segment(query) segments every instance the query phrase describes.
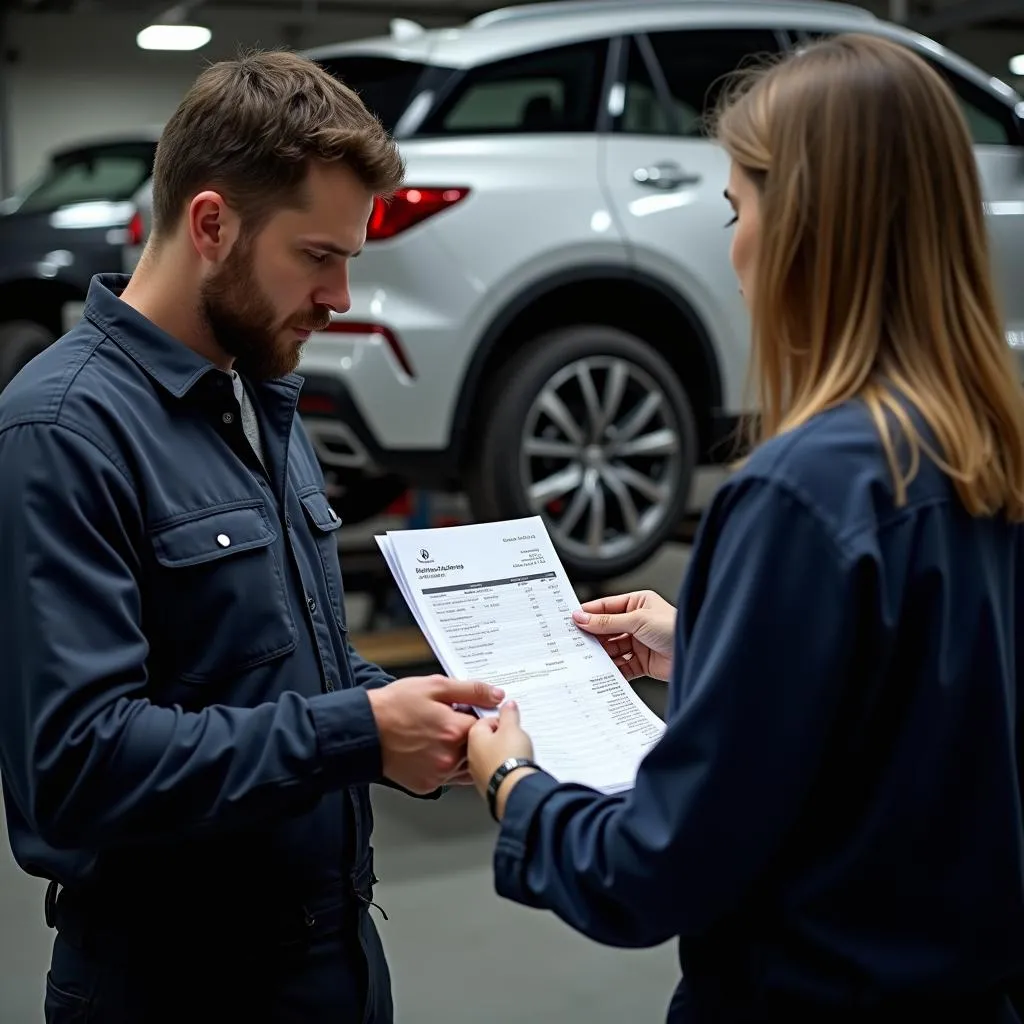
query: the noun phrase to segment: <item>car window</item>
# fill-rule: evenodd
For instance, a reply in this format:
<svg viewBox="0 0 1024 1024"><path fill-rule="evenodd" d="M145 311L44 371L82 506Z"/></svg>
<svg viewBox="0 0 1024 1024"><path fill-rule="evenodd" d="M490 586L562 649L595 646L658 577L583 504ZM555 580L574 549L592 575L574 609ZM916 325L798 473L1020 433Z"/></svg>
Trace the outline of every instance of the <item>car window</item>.
<svg viewBox="0 0 1024 1024"><path fill-rule="evenodd" d="M630 134L653 135L677 135L676 124L673 120L669 106L662 102L652 78L650 69L636 40L632 40L629 48L624 85L625 92L620 114L614 126L617 130Z"/></svg>
<svg viewBox="0 0 1024 1024"><path fill-rule="evenodd" d="M156 147L155 142L104 145L79 149L53 158L38 181L22 196L18 206L19 212L36 213L52 212L64 206L89 202L127 202L151 175Z"/></svg>
<svg viewBox="0 0 1024 1024"><path fill-rule="evenodd" d="M956 94L971 133L973 143L980 145L1020 145L1019 137L1011 108L975 84L963 78L945 66L933 61L929 61L944 78Z"/></svg>
<svg viewBox="0 0 1024 1024"><path fill-rule="evenodd" d="M349 55L340 57L319 59L318 63L359 95L363 102L380 120L388 132L392 133L415 94L419 91L423 78L431 70L428 66L412 61L383 57Z"/></svg>
<svg viewBox="0 0 1024 1024"><path fill-rule="evenodd" d="M641 45L633 39L629 51L625 98L621 114L615 125L618 131L645 134L672 134L693 137L703 134L707 115L713 108L722 87L735 70L757 59L777 53L779 48L775 35L769 30L684 30L651 33L648 37L655 64L653 71L648 66ZM660 101L653 75L661 72L667 92L667 106Z"/></svg>
<svg viewBox="0 0 1024 1024"><path fill-rule="evenodd" d="M976 145L1021 145L1020 135L1011 108L973 82L963 77L921 50L913 49L914 53L928 62L945 80L955 93L971 134L972 140ZM817 32L799 32L801 41L806 42L832 37L832 33Z"/></svg>
<svg viewBox="0 0 1024 1024"><path fill-rule="evenodd" d="M439 135L496 133L571 132L591 132L595 130L608 44L605 40L545 50L469 70L455 88L424 121L419 134Z"/></svg>

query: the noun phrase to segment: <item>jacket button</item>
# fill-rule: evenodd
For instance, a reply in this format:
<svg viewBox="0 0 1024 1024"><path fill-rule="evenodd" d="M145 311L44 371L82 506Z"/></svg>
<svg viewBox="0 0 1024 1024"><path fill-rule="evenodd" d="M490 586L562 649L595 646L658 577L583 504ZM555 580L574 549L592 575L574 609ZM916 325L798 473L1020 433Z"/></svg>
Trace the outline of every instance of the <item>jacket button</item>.
<svg viewBox="0 0 1024 1024"><path fill-rule="evenodd" d="M325 690L329 693L334 692L335 688L333 681L328 677L325 684Z"/></svg>
<svg viewBox="0 0 1024 1024"><path fill-rule="evenodd" d="M217 543L222 547L226 547L230 545L230 539L228 535L222 533L217 536Z"/></svg>
<svg viewBox="0 0 1024 1024"><path fill-rule="evenodd" d="M228 425L232 424L234 421L234 414L230 412L226 412L222 414L222 422Z"/></svg>
<svg viewBox="0 0 1024 1024"><path fill-rule="evenodd" d="M290 530L292 527L292 522L290 514L285 514L285 522L286 528Z"/></svg>
<svg viewBox="0 0 1024 1024"><path fill-rule="evenodd" d="M317 608L317 603L313 597L309 597L307 600L307 604L309 609L311 613L315 613Z"/></svg>

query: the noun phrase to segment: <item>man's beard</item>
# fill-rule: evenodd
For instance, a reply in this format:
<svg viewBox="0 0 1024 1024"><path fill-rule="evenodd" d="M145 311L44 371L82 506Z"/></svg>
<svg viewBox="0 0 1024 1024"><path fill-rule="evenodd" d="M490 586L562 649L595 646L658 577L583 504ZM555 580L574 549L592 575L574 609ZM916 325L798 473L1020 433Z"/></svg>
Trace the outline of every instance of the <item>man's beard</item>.
<svg viewBox="0 0 1024 1024"><path fill-rule="evenodd" d="M233 359L236 371L254 380L268 380L284 376L294 371L298 365L303 341L296 337L287 338L291 328L313 331L323 331L331 323L330 310L324 306L318 306L279 322L272 305L254 279L251 245L241 244L241 240L232 250L222 267L203 284L200 296L200 311L216 342Z"/></svg>

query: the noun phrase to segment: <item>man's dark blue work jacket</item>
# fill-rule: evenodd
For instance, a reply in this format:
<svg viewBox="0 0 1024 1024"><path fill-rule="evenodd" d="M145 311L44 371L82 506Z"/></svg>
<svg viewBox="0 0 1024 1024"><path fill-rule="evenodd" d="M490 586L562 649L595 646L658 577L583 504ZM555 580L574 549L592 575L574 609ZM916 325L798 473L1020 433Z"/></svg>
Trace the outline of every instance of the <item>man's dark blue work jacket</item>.
<svg viewBox="0 0 1024 1024"><path fill-rule="evenodd" d="M195 906L203 898L300 899L328 888L364 888L371 875L368 783L381 780L381 749L366 690L391 678L356 655L348 642L336 532L340 523L325 494L322 473L296 410L302 378L292 376L249 387L261 425L266 470L246 440L230 377L149 322L116 296L126 278L95 279L81 323L27 367L0 397L0 649L3 657L0 756L10 841L23 869L96 897L104 907L124 898Z"/></svg>

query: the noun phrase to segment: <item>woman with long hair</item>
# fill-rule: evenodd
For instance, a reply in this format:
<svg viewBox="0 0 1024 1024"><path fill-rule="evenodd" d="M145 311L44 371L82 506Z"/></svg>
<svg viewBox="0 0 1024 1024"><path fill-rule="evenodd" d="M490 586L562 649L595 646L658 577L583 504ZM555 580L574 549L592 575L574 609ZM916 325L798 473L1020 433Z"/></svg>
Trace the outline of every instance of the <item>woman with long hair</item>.
<svg viewBox="0 0 1024 1024"><path fill-rule="evenodd" d="M895 43L866 34L824 40L743 78L725 102L713 130L732 162L726 195L734 215L731 258L751 315L758 408L750 450L705 513L677 610L650 592L601 599L576 614L581 628L597 636L626 675L669 678L666 733L641 764L633 791L613 796L557 782L539 766L504 763L533 755L513 704L470 731L469 768L501 824L495 857L496 889L510 900L551 911L599 943L638 948L678 937L683 977L668 1013L671 1022L961 1022L1016 1022L1008 992L1024 968L1024 839L1018 754L1023 733L1018 698L1024 623L1024 403L994 295L980 187L968 131L952 91L927 63Z"/></svg>

